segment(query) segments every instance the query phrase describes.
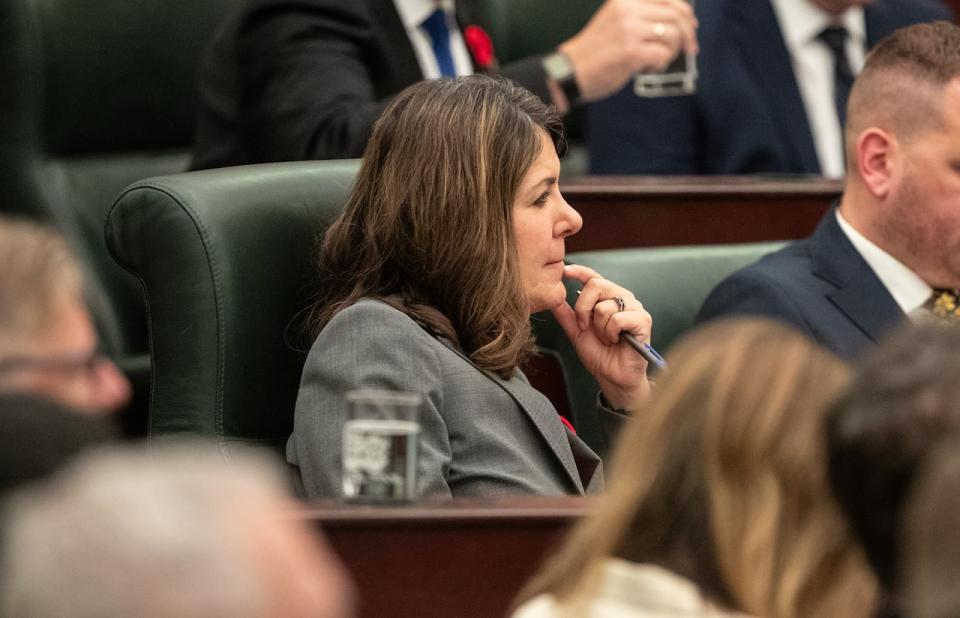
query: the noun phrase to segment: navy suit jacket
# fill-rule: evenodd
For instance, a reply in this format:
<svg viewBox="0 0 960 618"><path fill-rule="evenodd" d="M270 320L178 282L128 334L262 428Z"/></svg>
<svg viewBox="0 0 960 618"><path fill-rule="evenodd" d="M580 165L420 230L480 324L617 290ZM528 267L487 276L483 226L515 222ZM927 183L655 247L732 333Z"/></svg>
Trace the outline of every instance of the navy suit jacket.
<svg viewBox="0 0 960 618"><path fill-rule="evenodd" d="M199 69L199 107L192 169L278 161L361 157L375 121L393 96L423 77L416 55L392 0L248 0L220 28L205 53ZM550 98L539 56L506 64L498 71L549 102ZM462 25L481 23L482 5L474 0L462 0L457 3L457 20Z"/></svg>
<svg viewBox="0 0 960 618"><path fill-rule="evenodd" d="M820 168L811 132L788 52L770 0L709 0L695 5L700 25L698 35L701 48L697 92L689 97L641 98L634 95L632 81L615 96L593 105L590 113L591 171L598 174L729 174L776 173L820 174ZM899 28L916 23L951 18L950 11L936 0L878 0L864 8L868 47Z"/></svg>
<svg viewBox="0 0 960 618"><path fill-rule="evenodd" d="M879 341L904 320L904 313L874 272L854 247L837 222L835 209L829 209L812 236L766 256L757 262L731 275L711 292L700 311L698 322L733 315L750 315L770 317L789 324L821 343L843 358L854 359Z"/></svg>

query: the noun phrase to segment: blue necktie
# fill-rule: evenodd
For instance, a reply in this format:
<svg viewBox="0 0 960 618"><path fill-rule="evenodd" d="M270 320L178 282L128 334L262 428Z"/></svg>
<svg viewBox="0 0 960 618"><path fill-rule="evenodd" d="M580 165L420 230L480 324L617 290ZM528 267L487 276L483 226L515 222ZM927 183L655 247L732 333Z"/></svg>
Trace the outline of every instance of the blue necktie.
<svg viewBox="0 0 960 618"><path fill-rule="evenodd" d="M838 26L829 26L817 36L829 49L834 59L834 100L839 121L842 129L845 125L847 101L854 81L854 76L848 61L846 50L846 40L849 34L845 28Z"/></svg>
<svg viewBox="0 0 960 618"><path fill-rule="evenodd" d="M447 27L445 12L441 9L437 9L421 24L431 38L432 48L438 63L441 76L446 77L456 77L456 72L451 51L449 31Z"/></svg>

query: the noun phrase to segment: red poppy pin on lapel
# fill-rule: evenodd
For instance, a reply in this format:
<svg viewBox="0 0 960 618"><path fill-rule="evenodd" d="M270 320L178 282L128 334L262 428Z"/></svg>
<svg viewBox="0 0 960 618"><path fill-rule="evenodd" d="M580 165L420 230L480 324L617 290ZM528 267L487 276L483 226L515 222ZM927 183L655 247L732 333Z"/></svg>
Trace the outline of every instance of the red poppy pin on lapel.
<svg viewBox="0 0 960 618"><path fill-rule="evenodd" d="M494 50L492 39L482 27L475 25L469 25L463 30L464 41L470 52L474 62L479 69L485 72L491 72L496 70L498 65Z"/></svg>

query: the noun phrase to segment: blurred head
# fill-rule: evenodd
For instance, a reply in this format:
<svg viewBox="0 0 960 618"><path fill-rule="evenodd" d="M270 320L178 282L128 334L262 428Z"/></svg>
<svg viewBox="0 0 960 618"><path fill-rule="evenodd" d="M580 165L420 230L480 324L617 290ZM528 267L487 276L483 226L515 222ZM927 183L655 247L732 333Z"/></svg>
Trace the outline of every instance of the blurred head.
<svg viewBox="0 0 960 618"><path fill-rule="evenodd" d="M960 156L960 27L946 21L904 27L882 41L871 51L850 95L846 134L848 171L842 213L861 233L913 270L932 287L960 287Z"/></svg>
<svg viewBox="0 0 960 618"><path fill-rule="evenodd" d="M321 269L328 277L314 311L315 333L338 311L362 297L384 298L432 330L456 342L480 367L508 376L530 348L529 312L559 301L561 292L559 260L563 258L563 238L580 227L580 218L563 200L555 187L559 169L557 157L564 141L559 116L531 93L505 80L473 75L455 80L429 80L408 87L391 102L374 126L352 193L343 212L326 232L318 255Z"/></svg>
<svg viewBox="0 0 960 618"><path fill-rule="evenodd" d="M690 578L714 602L748 614L767 617L868 615L873 604L873 578L829 493L822 422L825 409L847 383L848 370L840 360L796 332L769 321L734 320L712 323L681 340L667 357L671 370L660 380L649 406L624 430L615 451L608 491L588 518L577 527L558 558L528 593L549 592L572 603L589 596L603 558L613 556L639 563L655 563Z"/></svg>
<svg viewBox="0 0 960 618"><path fill-rule="evenodd" d="M118 450L84 457L48 484L29 490L10 502L0 574L0 614L27 618L48 616L178 618L204 617L263 618L270 616L341 618L350 615L347 583L341 568L318 536L293 517L293 504L283 495L279 471L257 459L241 458L224 464L216 452L168 445L140 451Z"/></svg>
<svg viewBox="0 0 960 618"><path fill-rule="evenodd" d="M960 590L957 586L957 574L960 569L960 526L957 521L960 510L960 443L955 435L930 453L925 464L919 472L905 503L902 530L899 536L902 558L897 570L902 584L904 615L913 618L952 618L960 615Z"/></svg>
<svg viewBox="0 0 960 618"><path fill-rule="evenodd" d="M110 412L125 404L129 398L129 384L113 363L98 353L96 332L84 302L80 270L64 239L53 230L29 222L0 219L0 356L0 392L32 392L48 397L79 412L90 413Z"/></svg>
<svg viewBox="0 0 960 618"><path fill-rule="evenodd" d="M867 357L848 391L830 413L827 424L830 455L830 476L834 491L882 584L890 592L896 594L899 587L896 580L897 546L903 504L914 475L929 451L945 437L955 433L960 425L960 329L933 324L910 327L895 334Z"/></svg>

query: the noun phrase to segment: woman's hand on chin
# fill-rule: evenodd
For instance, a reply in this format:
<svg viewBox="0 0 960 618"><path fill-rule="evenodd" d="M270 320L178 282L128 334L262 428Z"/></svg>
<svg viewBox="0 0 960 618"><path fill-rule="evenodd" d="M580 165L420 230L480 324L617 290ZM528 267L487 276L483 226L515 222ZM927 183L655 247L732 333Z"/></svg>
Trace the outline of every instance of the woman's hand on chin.
<svg viewBox="0 0 960 618"><path fill-rule="evenodd" d="M633 410L641 406L649 395L650 386L646 376L647 361L619 337L621 332L631 333L642 342L649 341L652 328L652 319L632 292L606 279L590 268L577 265L567 265L563 277L581 282L582 290L573 309L564 301L551 310L555 318L573 344L583 364L598 382L608 403L616 409Z"/></svg>

